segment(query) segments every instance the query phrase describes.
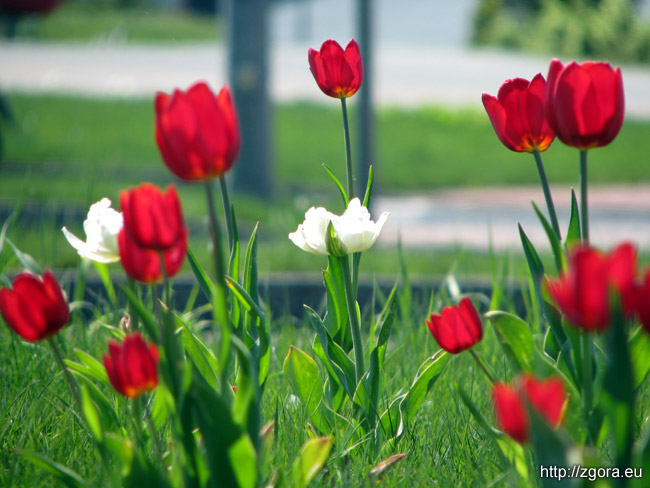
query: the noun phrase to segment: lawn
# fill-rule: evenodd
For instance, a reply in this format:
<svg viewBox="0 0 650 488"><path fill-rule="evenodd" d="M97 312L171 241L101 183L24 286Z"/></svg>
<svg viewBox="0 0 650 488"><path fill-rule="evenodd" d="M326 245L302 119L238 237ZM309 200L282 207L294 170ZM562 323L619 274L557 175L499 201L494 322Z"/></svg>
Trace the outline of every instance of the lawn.
<svg viewBox="0 0 650 488"><path fill-rule="evenodd" d="M67 0L47 16L25 19L18 24L16 37L23 40L74 42L102 41L109 42L165 42L172 43L183 42L216 41L220 35L221 26L214 17L207 15L197 15L184 10L149 8L142 4L129 7L118 7L115 2L104 0L83 1Z"/></svg>

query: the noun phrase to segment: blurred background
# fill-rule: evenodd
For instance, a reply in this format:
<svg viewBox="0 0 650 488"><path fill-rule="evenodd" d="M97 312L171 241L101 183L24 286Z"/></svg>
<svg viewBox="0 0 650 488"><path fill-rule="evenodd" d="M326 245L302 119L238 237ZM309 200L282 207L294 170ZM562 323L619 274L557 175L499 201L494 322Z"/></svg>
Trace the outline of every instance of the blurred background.
<svg viewBox="0 0 650 488"><path fill-rule="evenodd" d="M650 0L163 0L0 0L0 219L4 220L20 204L20 217L8 234L13 242L44 265L58 267L76 265L77 257L58 230L64 225L83 236L82 223L89 205L107 195L117 205L120 190L147 180L164 186L174 180L161 161L153 136L153 93L186 87L203 78L216 90L228 82L235 91L243 134L243 151L229 179L243 237L261 220L260 272L313 272L324 265L321 259L297 251L287 238L311 205L342 212L339 195L320 165L326 163L344 180L344 153L339 102L320 93L308 69L307 50L332 37L344 45L353 37L360 41L366 74L362 89L349 101L353 140L352 150L361 188L368 165L373 164L376 180L373 216L387 210L393 213L380 239L362 268L369 273L393 273L398 269L397 244L401 239L407 266L414 275L435 276L452 271L460 277L490 274L498 266L515 278L527 269L519 250L517 222L521 222L535 244L543 249L546 240L529 201L544 204L532 156L509 152L498 141L480 102L483 91L495 95L504 79L546 74L551 56L564 60L601 59L622 66L626 93L626 121L618 138L609 146L589 153L593 241L604 248L627 238L637 243L646 262L650 241ZM570 187L578 185L578 152L555 142L543 156L563 227L568 223ZM207 259L205 204L198 187L178 182L197 254Z"/></svg>

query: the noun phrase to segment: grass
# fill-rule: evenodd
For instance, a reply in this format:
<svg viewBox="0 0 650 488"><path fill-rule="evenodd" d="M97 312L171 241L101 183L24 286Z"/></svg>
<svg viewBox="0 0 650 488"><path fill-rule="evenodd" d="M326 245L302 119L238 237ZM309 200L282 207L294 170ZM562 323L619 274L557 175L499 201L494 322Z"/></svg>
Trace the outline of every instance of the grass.
<svg viewBox="0 0 650 488"><path fill-rule="evenodd" d="M198 15L182 10L151 8L141 5L135 5L131 7L119 7L113 2L105 0L82 1L66 0L50 14L44 17L23 19L19 24L16 35L20 39L44 41L84 42L91 41L130 42L179 42L216 41L220 35L221 27L213 16Z"/></svg>

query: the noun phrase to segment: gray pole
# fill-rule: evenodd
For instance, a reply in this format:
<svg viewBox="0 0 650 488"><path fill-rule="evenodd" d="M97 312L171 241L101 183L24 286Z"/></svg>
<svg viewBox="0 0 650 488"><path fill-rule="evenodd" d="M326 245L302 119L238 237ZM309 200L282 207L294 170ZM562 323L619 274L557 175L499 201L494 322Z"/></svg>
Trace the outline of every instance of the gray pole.
<svg viewBox="0 0 650 488"><path fill-rule="evenodd" d="M359 92L358 140L359 154L357 177L358 187L355 193L363 196L367 182L368 170L371 164L375 166L374 141L374 114L372 96L373 88L373 61L372 16L371 0L357 0L357 18L359 42L363 62L364 74L364 80Z"/></svg>
<svg viewBox="0 0 650 488"><path fill-rule="evenodd" d="M268 11L270 0L228 0L229 38L229 79L233 90L239 118L242 142L240 154L234 168L234 186L241 191L263 197L270 197L273 189L273 176L270 125L271 110L268 91Z"/></svg>

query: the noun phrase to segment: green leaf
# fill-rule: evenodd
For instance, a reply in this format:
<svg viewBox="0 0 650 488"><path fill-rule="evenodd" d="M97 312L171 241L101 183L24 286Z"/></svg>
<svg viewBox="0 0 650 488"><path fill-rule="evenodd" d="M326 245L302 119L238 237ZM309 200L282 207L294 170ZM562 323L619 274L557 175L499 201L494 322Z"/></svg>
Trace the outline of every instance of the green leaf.
<svg viewBox="0 0 650 488"><path fill-rule="evenodd" d="M429 391L439 377L450 358L450 356L446 351L440 350L423 362L418 371L400 408L404 416L403 421L408 424L413 421L420 406Z"/></svg>
<svg viewBox="0 0 650 488"><path fill-rule="evenodd" d="M571 212L568 230L566 236L565 245L566 249L570 251L574 246L580 243L581 239L581 234L580 219L576 195L573 189L571 191Z"/></svg>
<svg viewBox="0 0 650 488"><path fill-rule="evenodd" d="M193 273L197 280L202 290L208 301L212 302L212 298L214 294L214 287L213 283L209 277L205 272L196 259L192 251L188 247L187 251L188 261Z"/></svg>
<svg viewBox="0 0 650 488"><path fill-rule="evenodd" d="M40 266L34 259L31 255L22 252L14 245L12 241L7 238L6 241L12 249L14 254L21 264L25 268L31 272L40 276L43 274L42 268Z"/></svg>
<svg viewBox="0 0 650 488"><path fill-rule="evenodd" d="M493 428L483 415L480 410L471 399L469 395L457 384L456 385L457 390L460 395L461 399L472 415L484 432L485 434L494 439L496 439L501 436L501 433L497 430Z"/></svg>
<svg viewBox="0 0 650 488"><path fill-rule="evenodd" d="M217 389L219 384L218 368L218 362L210 350L205 345L190 329L185 322L179 319L183 327L182 333L184 349L201 375L212 388Z"/></svg>
<svg viewBox="0 0 650 488"><path fill-rule="evenodd" d="M133 445L131 441L123 438L111 432L105 432L104 444L109 451L122 462L122 476L129 476L134 455Z"/></svg>
<svg viewBox="0 0 650 488"><path fill-rule="evenodd" d="M80 384L81 394L81 405L84 418L87 426L92 436L98 443L102 443L104 435L104 431L102 421L97 408L94 403L89 393L87 388L84 384Z"/></svg>
<svg viewBox="0 0 650 488"><path fill-rule="evenodd" d="M244 263L244 273L243 286L255 303L259 305L258 285L257 262L257 234L260 224L257 222L250 238Z"/></svg>
<svg viewBox="0 0 650 488"><path fill-rule="evenodd" d="M534 345L532 333L528 324L516 315L507 312L499 311L489 311L484 316L490 321L499 339L502 348L507 356L513 361L516 368L521 371L532 371L535 360Z"/></svg>
<svg viewBox="0 0 650 488"><path fill-rule="evenodd" d="M230 252L229 269L229 274L234 277L238 282L239 278L239 265L240 247L238 231L234 205L231 205L230 211L231 215L233 242L233 247Z"/></svg>
<svg viewBox="0 0 650 488"><path fill-rule="evenodd" d="M106 291L110 304L116 309L118 305L117 297L113 283L110 277L109 269L107 264L93 261L93 265Z"/></svg>
<svg viewBox="0 0 650 488"><path fill-rule="evenodd" d="M92 356L80 349L76 348L75 347L74 351L77 356L82 363L87 367L87 375L107 385L111 384L110 383L104 365Z"/></svg>
<svg viewBox="0 0 650 488"><path fill-rule="evenodd" d="M544 274L544 268L537 252L525 233L520 223L518 227L523 249L534 284L536 292L541 296L540 289L541 284Z"/></svg>
<svg viewBox="0 0 650 488"><path fill-rule="evenodd" d="M247 312L252 313L257 318L266 322L266 314L243 287L230 276L225 276L227 286Z"/></svg>
<svg viewBox="0 0 650 488"><path fill-rule="evenodd" d="M71 488L82 488L88 486L87 482L78 474L67 467L54 461L42 454L21 449L17 449L16 453L36 466L48 472L56 477L63 484Z"/></svg>
<svg viewBox="0 0 650 488"><path fill-rule="evenodd" d="M374 180L373 167L371 164L369 167L367 183L366 189L363 201L363 205L368 209L371 203L373 186Z"/></svg>
<svg viewBox="0 0 650 488"><path fill-rule="evenodd" d="M294 392L300 399L308 415L312 420L317 429L324 431L329 431L331 424L324 411L322 399L324 388L323 380L320 375L320 371L315 361L306 353L292 345L284 361L283 368L284 374L288 377Z"/></svg>
<svg viewBox="0 0 650 488"><path fill-rule="evenodd" d="M325 163L323 163L323 167L328 174L334 182L339 190L343 200L345 208L347 208L349 201L347 193L344 187L340 181Z"/></svg>
<svg viewBox="0 0 650 488"><path fill-rule="evenodd" d="M628 346L631 360L634 372L634 383L636 388L639 387L650 371L650 335L640 326L632 335L629 340Z"/></svg>
<svg viewBox="0 0 650 488"><path fill-rule="evenodd" d="M294 488L306 488L311 482L322 468L326 462L329 456L333 442L333 437L316 437L305 442L301 448L293 464L291 475Z"/></svg>
<svg viewBox="0 0 650 488"><path fill-rule="evenodd" d="M249 436L241 435L228 449L228 456L239 488L255 488L257 484L257 454Z"/></svg>
<svg viewBox="0 0 650 488"><path fill-rule="evenodd" d="M125 285L121 285L120 288L127 298L130 304L133 306L142 322L147 333L154 342L158 343L159 337L157 322L155 318L138 298L129 287Z"/></svg>
<svg viewBox="0 0 650 488"><path fill-rule="evenodd" d="M324 355L323 361L328 370L338 381L348 396L351 400L356 386L355 368L354 364L340 346L336 344L325 327L319 315L312 309L304 304L304 308L307 313L310 322L316 333L316 338ZM316 354L319 351L315 350Z"/></svg>
<svg viewBox="0 0 650 488"><path fill-rule="evenodd" d="M567 264L566 257L559 239L557 235L548 221L537 205L533 202L532 204L537 215L548 237L555 260L557 272L560 273L564 270Z"/></svg>

